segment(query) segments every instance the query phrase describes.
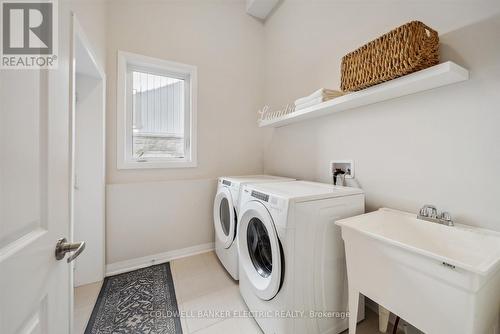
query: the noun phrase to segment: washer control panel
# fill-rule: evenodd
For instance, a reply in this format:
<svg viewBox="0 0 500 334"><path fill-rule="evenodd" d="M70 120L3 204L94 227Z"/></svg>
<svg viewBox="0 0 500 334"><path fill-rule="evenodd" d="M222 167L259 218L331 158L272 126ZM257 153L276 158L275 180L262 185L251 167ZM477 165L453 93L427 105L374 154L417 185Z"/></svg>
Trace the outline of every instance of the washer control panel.
<svg viewBox="0 0 500 334"><path fill-rule="evenodd" d="M252 191L251 194L251 196L258 199L262 201L268 202L269 200L269 196L270 195L266 194L256 191Z"/></svg>

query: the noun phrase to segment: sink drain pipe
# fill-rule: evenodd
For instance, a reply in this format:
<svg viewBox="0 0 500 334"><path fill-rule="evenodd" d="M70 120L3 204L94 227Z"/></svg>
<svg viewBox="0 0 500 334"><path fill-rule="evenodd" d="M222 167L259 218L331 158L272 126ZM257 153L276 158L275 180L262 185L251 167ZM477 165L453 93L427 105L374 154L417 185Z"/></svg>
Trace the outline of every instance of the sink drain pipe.
<svg viewBox="0 0 500 334"><path fill-rule="evenodd" d="M396 334L397 332L400 319L399 315L398 317L397 315L396 317L393 330L392 333L392 334Z"/></svg>

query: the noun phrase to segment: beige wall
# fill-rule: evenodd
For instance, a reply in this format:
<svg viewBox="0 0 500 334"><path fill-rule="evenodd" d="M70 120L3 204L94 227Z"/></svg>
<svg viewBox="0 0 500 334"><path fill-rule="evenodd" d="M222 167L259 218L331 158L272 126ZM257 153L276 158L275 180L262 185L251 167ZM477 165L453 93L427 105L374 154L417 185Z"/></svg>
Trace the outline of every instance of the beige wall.
<svg viewBox="0 0 500 334"><path fill-rule="evenodd" d="M109 2L108 14L107 57L108 90L107 131L107 263L115 265L119 262L176 251L213 242L213 224L212 207L217 176L261 173L263 169L262 131L256 127L256 111L263 103L263 25L245 14L244 1L209 1L201 0L179 1L135 1L117 0ZM198 168L180 169L116 170L116 58L118 49L126 51L198 66Z"/></svg>
<svg viewBox="0 0 500 334"><path fill-rule="evenodd" d="M216 189L215 181L211 179L197 180L166 181L149 183L109 184L107 190L108 225L107 230L107 264L114 264L146 256L154 255L176 251L196 246L212 243L214 238L214 232L212 220L212 199Z"/></svg>
<svg viewBox="0 0 500 334"><path fill-rule="evenodd" d="M265 172L330 183L327 163L332 159L355 159L356 180L367 193L367 207L371 210L384 206L412 211L429 202L450 210L460 222L500 229L496 200L500 197L500 178L496 173L500 166L500 156L496 145L500 140L496 126L500 121L498 93L500 48L498 19L499 5L496 1L418 1L406 2L392 1L302 1L286 0L264 25L246 15L243 1L190 1L114 0L108 2L106 36L99 36L100 28L88 27L96 45L106 44L108 90L107 119L107 263L111 264L205 244L213 241L212 203L216 176ZM256 111L266 102L277 108L320 87L338 87L340 60L344 54L394 27L412 19L420 19L441 32L443 59L452 59L471 69L471 81L274 130L256 128ZM198 106L198 167L189 169L116 170L116 54L118 49L198 66L199 83Z"/></svg>
<svg viewBox="0 0 500 334"><path fill-rule="evenodd" d="M265 172L331 183L328 166L331 159L353 159L355 163L356 182L366 191L367 209L373 210L383 206L416 212L421 205L431 202L450 211L459 222L500 230L498 201L500 197L500 131L498 131L500 98L500 33L499 2L483 1L438 1L404 2L352 2L348 5L341 1L289 1L283 3L266 24L265 38L266 76L266 102L279 106L311 92L320 87L339 88L340 59L343 55L379 35L411 19L419 19L441 32L442 60L453 60L471 70L471 79L466 82L341 113L276 129L270 131L265 151Z"/></svg>
<svg viewBox="0 0 500 334"><path fill-rule="evenodd" d="M255 127L256 111L262 103L263 25L245 14L244 1L135 1L117 0L109 2L107 71L108 75L108 129L107 142L108 156L107 183L119 183L207 178L227 174L259 173L263 169L262 147L259 135L260 131ZM198 168L178 169L116 170L116 58L118 49L173 61L194 65L198 67Z"/></svg>

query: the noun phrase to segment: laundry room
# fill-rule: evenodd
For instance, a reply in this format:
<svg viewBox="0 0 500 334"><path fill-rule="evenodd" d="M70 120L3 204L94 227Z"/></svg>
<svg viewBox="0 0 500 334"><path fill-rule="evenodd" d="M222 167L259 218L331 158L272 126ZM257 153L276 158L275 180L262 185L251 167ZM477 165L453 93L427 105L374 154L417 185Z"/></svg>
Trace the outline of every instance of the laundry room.
<svg viewBox="0 0 500 334"><path fill-rule="evenodd" d="M0 111L0 202L0 334L207 334L211 333L272 334L500 334L500 113L500 2L496 0L419 1L381 0L1 0Z"/></svg>

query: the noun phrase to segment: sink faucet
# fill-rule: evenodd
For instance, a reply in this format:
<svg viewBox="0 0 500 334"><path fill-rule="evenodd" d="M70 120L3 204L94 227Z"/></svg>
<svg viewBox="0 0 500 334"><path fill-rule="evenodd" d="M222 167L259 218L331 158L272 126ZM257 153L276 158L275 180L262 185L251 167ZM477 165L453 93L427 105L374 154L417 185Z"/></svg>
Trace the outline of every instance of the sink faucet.
<svg viewBox="0 0 500 334"><path fill-rule="evenodd" d="M418 216L417 214L417 219L419 219L427 221L441 224L449 226L454 226L454 224L450 213L445 211L444 211L439 214L437 208L433 205L424 205L420 210Z"/></svg>

